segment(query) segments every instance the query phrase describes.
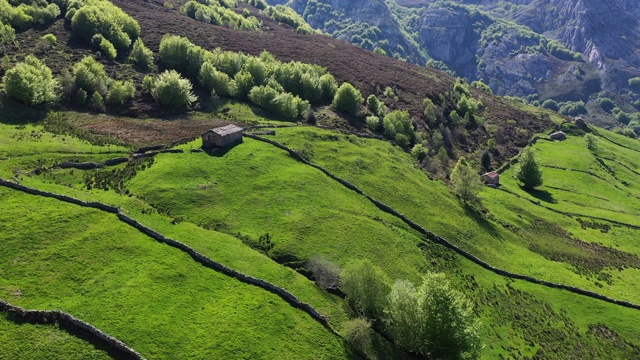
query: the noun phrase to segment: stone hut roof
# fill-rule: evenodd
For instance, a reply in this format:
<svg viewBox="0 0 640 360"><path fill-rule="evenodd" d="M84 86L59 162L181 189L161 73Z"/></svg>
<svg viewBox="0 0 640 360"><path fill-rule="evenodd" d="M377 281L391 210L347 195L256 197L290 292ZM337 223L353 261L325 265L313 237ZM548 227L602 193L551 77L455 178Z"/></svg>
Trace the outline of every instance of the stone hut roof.
<svg viewBox="0 0 640 360"><path fill-rule="evenodd" d="M204 133L208 133L212 132L222 137L232 134L233 134L244 131L242 130L244 129L240 127L233 124L232 124L216 128L209 130Z"/></svg>

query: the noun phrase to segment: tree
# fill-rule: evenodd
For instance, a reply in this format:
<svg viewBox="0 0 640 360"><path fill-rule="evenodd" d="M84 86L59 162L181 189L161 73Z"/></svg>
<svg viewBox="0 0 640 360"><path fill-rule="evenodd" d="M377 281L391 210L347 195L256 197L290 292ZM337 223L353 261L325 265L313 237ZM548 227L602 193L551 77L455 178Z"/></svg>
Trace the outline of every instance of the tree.
<svg viewBox="0 0 640 360"><path fill-rule="evenodd" d="M417 144L412 148L411 153L417 161L421 162L422 161L426 158L428 151L422 144Z"/></svg>
<svg viewBox="0 0 640 360"><path fill-rule="evenodd" d="M377 115L381 115L377 113L380 107L380 102L376 95L372 94L367 98L367 107L372 114Z"/></svg>
<svg viewBox="0 0 640 360"><path fill-rule="evenodd" d="M106 94L110 79L109 79L103 65L90 56L86 56L79 62L74 65L73 70L75 78L75 85L79 88L83 88L89 95L97 91L102 94Z"/></svg>
<svg viewBox="0 0 640 360"><path fill-rule="evenodd" d="M100 46L100 50L103 55L109 60L114 60L117 56L117 51L111 42L104 38L101 41Z"/></svg>
<svg viewBox="0 0 640 360"><path fill-rule="evenodd" d="M450 283L444 274L427 273L420 287L416 288L410 281L397 281L391 289L388 299L388 306L385 310L385 322L386 328L399 346L407 350L435 359L473 359L477 358L482 347L478 332L479 324L472 311L472 305L463 294L452 288Z"/></svg>
<svg viewBox="0 0 640 360"><path fill-rule="evenodd" d="M107 100L108 104L123 105L127 101L133 99L135 92L135 88L132 82L128 81L116 81L112 83L108 93Z"/></svg>
<svg viewBox="0 0 640 360"><path fill-rule="evenodd" d="M175 108L179 108L189 106L198 99L192 92L192 85L189 80L181 77L179 73L174 70L168 70L157 76L151 92L151 93L156 101L164 105Z"/></svg>
<svg viewBox="0 0 640 360"><path fill-rule="evenodd" d="M381 269L368 260L360 260L349 263L345 266L340 275L340 288L346 295L346 299L351 308L362 315L372 319L380 319L386 306L387 299L390 289L388 278Z"/></svg>
<svg viewBox="0 0 640 360"><path fill-rule="evenodd" d="M1 45L3 50L2 54L3 56L6 52L5 44L13 43L11 42L15 41L15 30L9 25L3 24L0 20L0 47Z"/></svg>
<svg viewBox="0 0 640 360"><path fill-rule="evenodd" d="M357 350L364 354L369 347L370 347L372 339L371 336L371 322L365 318L357 318L348 321L345 325L345 329L344 331L347 342L351 345Z"/></svg>
<svg viewBox="0 0 640 360"><path fill-rule="evenodd" d="M589 133L584 136L585 143L588 150L594 153L597 151L598 147L598 138L594 135Z"/></svg>
<svg viewBox="0 0 640 360"><path fill-rule="evenodd" d="M464 157L460 157L451 174L451 180L453 189L457 196L464 201L465 205L468 201L472 203L478 201L478 194L482 187L480 178L474 169L469 165Z"/></svg>
<svg viewBox="0 0 640 360"><path fill-rule="evenodd" d="M24 61L17 64L11 69L7 71L3 79L4 87L6 94L11 97L30 105L36 105L54 101L57 97L56 91L57 87L57 82L53 77L51 70L33 55L28 55Z"/></svg>
<svg viewBox="0 0 640 360"><path fill-rule="evenodd" d="M532 190L536 187L542 185L543 181L541 170L534 153L532 149L526 148L520 157L520 165L516 168L515 175L516 179L522 183L524 188L528 190Z"/></svg>
<svg viewBox="0 0 640 360"><path fill-rule="evenodd" d="M349 83L345 82L338 89L333 100L332 106L335 110L339 111L343 111L357 117L361 104L363 103L364 99L359 90Z"/></svg>

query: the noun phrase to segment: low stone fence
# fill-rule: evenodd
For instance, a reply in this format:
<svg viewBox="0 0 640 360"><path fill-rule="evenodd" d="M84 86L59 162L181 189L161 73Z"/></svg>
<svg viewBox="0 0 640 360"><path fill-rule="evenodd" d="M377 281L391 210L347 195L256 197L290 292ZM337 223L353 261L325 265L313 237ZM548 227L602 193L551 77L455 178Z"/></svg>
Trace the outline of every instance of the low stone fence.
<svg viewBox="0 0 640 360"><path fill-rule="evenodd" d="M3 186L30 194L40 196L51 198L77 205L85 207L93 208L117 215L118 219L141 232L151 238L159 242L163 243L180 250L188 254L196 261L204 266L234 278L245 283L259 287L277 295L286 301L291 305L305 312L336 335L341 336L330 325L326 317L309 304L302 302L294 295L285 289L263 280L244 274L212 260L187 245L172 239L168 238L157 232L147 227L134 219L123 213L119 208L96 202L86 202L64 195L56 194L31 188L15 183L0 179L0 186Z"/></svg>
<svg viewBox="0 0 640 360"><path fill-rule="evenodd" d="M79 319L65 312L55 310L49 311L27 310L10 304L0 299L0 311L9 313L23 321L33 324L59 325L67 328L74 332L78 332L87 336L90 341L95 342L101 345L112 352L116 352L119 358L144 360L142 355L128 346L123 342L105 333L94 326Z"/></svg>
<svg viewBox="0 0 640 360"><path fill-rule="evenodd" d="M317 165L310 162L304 158L294 150L272 140L250 135L246 135L250 138L270 144L287 152L296 159L306 164L319 170L344 186L365 197L383 211L400 219L411 228L425 236L428 240L441 245L453 251L480 266L492 272L502 276L514 279L522 280L552 288L566 290L571 292L625 307L640 310L640 305L624 301L616 300L594 292L567 285L555 283L520 274L511 273L505 270L494 267L463 249L443 238L438 236L422 227L391 207L369 196L356 186L334 175L327 170Z"/></svg>

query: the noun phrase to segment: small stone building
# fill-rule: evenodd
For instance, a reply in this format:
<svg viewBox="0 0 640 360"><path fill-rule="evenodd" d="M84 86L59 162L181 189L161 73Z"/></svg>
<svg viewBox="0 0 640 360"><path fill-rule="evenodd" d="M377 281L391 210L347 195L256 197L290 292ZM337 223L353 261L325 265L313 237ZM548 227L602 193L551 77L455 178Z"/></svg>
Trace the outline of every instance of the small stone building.
<svg viewBox="0 0 640 360"><path fill-rule="evenodd" d="M495 187L499 186L500 176L498 173L492 171L482 175L482 179L486 185L495 186Z"/></svg>
<svg viewBox="0 0 640 360"><path fill-rule="evenodd" d="M582 117L578 117L574 119L574 121L575 125L579 127L584 129L586 127L586 123L584 119Z"/></svg>
<svg viewBox="0 0 640 360"><path fill-rule="evenodd" d="M565 133L562 131L557 131L559 132L555 132L550 135L550 139L560 141L566 140L566 133Z"/></svg>
<svg viewBox="0 0 640 360"><path fill-rule="evenodd" d="M205 149L210 149L218 147L223 147L231 145L242 141L244 129L235 125L232 124L212 129L202 134L202 147Z"/></svg>

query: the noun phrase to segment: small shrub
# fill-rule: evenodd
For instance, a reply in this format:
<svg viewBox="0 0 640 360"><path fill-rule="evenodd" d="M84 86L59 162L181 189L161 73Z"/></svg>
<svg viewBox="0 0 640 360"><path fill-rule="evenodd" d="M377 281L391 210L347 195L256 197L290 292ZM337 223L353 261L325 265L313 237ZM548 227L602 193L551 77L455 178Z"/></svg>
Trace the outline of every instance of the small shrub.
<svg viewBox="0 0 640 360"><path fill-rule="evenodd" d="M387 303L387 297L390 291L389 280L385 273L378 267L368 260L359 260L347 264L342 271L340 275L340 288L347 296L346 298L347 302L353 310L371 319L382 319L383 311Z"/></svg>
<svg viewBox="0 0 640 360"><path fill-rule="evenodd" d="M108 93L107 100L109 104L119 105L123 105L127 101L133 99L135 92L135 88L132 82L126 81L128 82L117 81L112 83Z"/></svg>
<svg viewBox="0 0 640 360"><path fill-rule="evenodd" d="M635 77L628 80L628 85L631 87L640 87L640 77Z"/></svg>
<svg viewBox="0 0 640 360"><path fill-rule="evenodd" d="M557 102L551 99L547 99L542 103L542 107L553 111L558 111L559 109Z"/></svg>
<svg viewBox="0 0 640 360"><path fill-rule="evenodd" d="M155 79L153 76L149 75L148 75L143 78L142 86L143 90L144 91L150 93L154 87L155 83Z"/></svg>
<svg viewBox="0 0 640 360"><path fill-rule="evenodd" d="M476 172L467 162L465 158L461 156L451 173L451 181L454 192L465 204L478 202L478 195L482 187L480 176Z"/></svg>
<svg viewBox="0 0 640 360"><path fill-rule="evenodd" d="M380 127L380 118L379 118L376 116L368 116L365 121L368 128L374 131L378 130Z"/></svg>
<svg viewBox="0 0 640 360"><path fill-rule="evenodd" d="M76 97L76 101L79 106L84 106L86 105L88 96L87 92L83 89L78 89Z"/></svg>
<svg viewBox="0 0 640 360"><path fill-rule="evenodd" d="M100 111L104 111L105 109L103 96L97 91L95 92L94 92L91 98L91 105L95 110Z"/></svg>
<svg viewBox="0 0 640 360"><path fill-rule="evenodd" d="M371 328L371 322L365 318L357 318L348 321L345 325L345 329L344 331L346 340L353 348L362 353L365 353L367 349L371 346L372 339Z"/></svg>
<svg viewBox="0 0 640 360"><path fill-rule="evenodd" d="M115 48L111 42L106 39L103 38L100 44L100 48L101 54L105 56L108 60L114 60L117 56L117 52Z"/></svg>
<svg viewBox="0 0 640 360"><path fill-rule="evenodd" d="M594 135L589 133L584 136L585 144L588 150L594 153L597 151L598 147L598 138Z"/></svg>
<svg viewBox="0 0 640 360"><path fill-rule="evenodd" d="M415 144L411 151L412 156L418 161L420 162L425 159L428 153L428 150L421 144Z"/></svg>
<svg viewBox="0 0 640 360"><path fill-rule="evenodd" d="M187 107L197 100L197 98L192 92L192 85L189 80L181 77L179 73L174 70L167 70L161 74L155 79L151 93L154 98L158 103L174 108L182 108Z"/></svg>
<svg viewBox="0 0 640 360"><path fill-rule="evenodd" d="M75 83L78 88L82 88L89 93L93 93L97 91L102 94L106 94L110 80L106 73L103 65L90 56L87 56L74 65L73 71L75 78Z"/></svg>
<svg viewBox="0 0 640 360"><path fill-rule="evenodd" d="M145 70L150 69L153 65L153 52L146 47L142 39L137 39L134 43L132 50L128 59L141 69Z"/></svg>
<svg viewBox="0 0 640 360"><path fill-rule="evenodd" d="M43 52L45 52L49 50L54 48L57 44L57 39L55 35L49 33L41 37L37 44L36 45L36 51Z"/></svg>

